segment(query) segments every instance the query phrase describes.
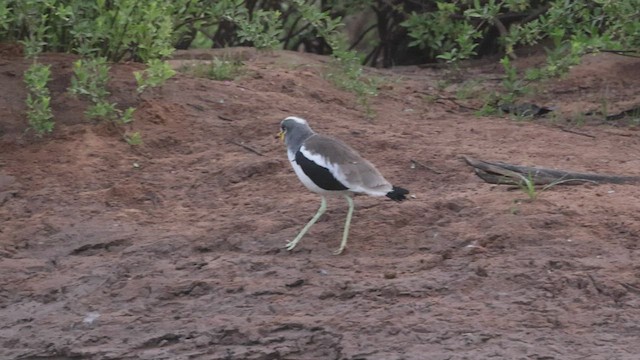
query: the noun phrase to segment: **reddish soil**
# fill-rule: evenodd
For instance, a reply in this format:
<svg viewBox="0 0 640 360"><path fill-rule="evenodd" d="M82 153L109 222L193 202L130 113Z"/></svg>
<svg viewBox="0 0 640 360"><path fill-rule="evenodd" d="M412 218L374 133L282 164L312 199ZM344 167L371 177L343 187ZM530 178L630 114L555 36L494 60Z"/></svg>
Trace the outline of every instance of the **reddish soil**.
<svg viewBox="0 0 640 360"><path fill-rule="evenodd" d="M142 67L132 63L113 66L110 91L121 106L138 106L131 131L140 131L145 145L132 148L112 126L91 123L84 118L85 103L66 94L73 55L46 55L41 60L52 65L53 108L57 121L53 135L39 139L27 132L22 74L29 63L7 48L0 57L0 359L256 359L638 359L640 347L640 186L632 185L554 186L529 202L524 192L484 183L460 159L461 154L487 160L609 174L640 175L640 134L636 125L600 121L597 116L577 119L585 124L565 132L580 112L603 110L612 113L640 105L640 60L606 55L590 57L563 79L548 82L529 100L556 108L556 116L534 121L500 117L479 117L463 106L478 107L479 97L495 86L502 75L495 64L475 64L455 74L436 69L369 70L386 79L371 104L377 115L369 120L353 95L336 89L321 76L327 58L290 52L260 53L242 48L246 72L235 81L212 81L182 74L138 97L132 72ZM401 204L382 198L357 197L349 245L343 256L331 255L339 243L347 204L341 199L330 200L328 212L291 254L282 249L319 207L319 196L305 191L288 164L284 146L274 138L280 120L291 114L307 118L316 130L343 139L367 157L395 184L410 189L414 197ZM464 86L459 80L479 79L477 92L467 100L455 100L455 92ZM188 52L183 58L204 56Z"/></svg>

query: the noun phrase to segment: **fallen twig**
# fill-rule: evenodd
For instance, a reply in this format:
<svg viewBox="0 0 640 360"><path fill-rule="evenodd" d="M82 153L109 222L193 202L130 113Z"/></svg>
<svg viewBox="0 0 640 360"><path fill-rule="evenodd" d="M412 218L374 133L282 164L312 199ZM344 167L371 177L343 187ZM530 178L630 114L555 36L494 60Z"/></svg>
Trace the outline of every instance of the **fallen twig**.
<svg viewBox="0 0 640 360"><path fill-rule="evenodd" d="M586 54L597 53L603 53L603 52L616 54L617 55L631 57L636 58L640 58L640 55L638 55L638 50L615 50L603 49L599 49L597 50L591 51Z"/></svg>
<svg viewBox="0 0 640 360"><path fill-rule="evenodd" d="M235 121L235 119L230 118L223 115L217 115L218 118L225 121Z"/></svg>
<svg viewBox="0 0 640 360"><path fill-rule="evenodd" d="M187 105L198 111L203 111L206 109L202 106L197 104L187 103L185 104Z"/></svg>
<svg viewBox="0 0 640 360"><path fill-rule="evenodd" d="M639 288L628 283L620 282L618 282L619 284L628 290L634 292L638 294L640 294L640 288Z"/></svg>
<svg viewBox="0 0 640 360"><path fill-rule="evenodd" d="M443 173L439 171L422 163L412 159L411 162L413 167L417 167L418 166L428 170L436 174L441 174Z"/></svg>
<svg viewBox="0 0 640 360"><path fill-rule="evenodd" d="M592 284L597 291L597 292L601 294L604 293L604 290L599 286L598 281L597 283L595 279L591 274L587 274L587 277L591 280Z"/></svg>
<svg viewBox="0 0 640 360"><path fill-rule="evenodd" d="M557 126L560 130L565 132L583 136L591 138L596 138L596 136L589 134L576 131L565 128L561 126Z"/></svg>
<svg viewBox="0 0 640 360"><path fill-rule="evenodd" d="M435 95L434 101L445 100L445 101L449 101L453 103L460 108L472 111L477 111L481 109L473 107L472 107L461 104L456 99L449 97L439 96ZM414 92L417 93L425 95L430 97L434 96L434 95L425 91L420 91L418 90Z"/></svg>
<svg viewBox="0 0 640 360"><path fill-rule="evenodd" d="M264 156L264 154L250 146L243 143L237 142L233 140L228 140L229 143L239 146L251 152L260 156Z"/></svg>
<svg viewBox="0 0 640 360"><path fill-rule="evenodd" d="M480 109L473 107L468 106L461 104L455 99L448 97L439 97L435 100L445 100L449 101L453 103L459 107L463 109L469 110L472 111L476 111L480 110Z"/></svg>

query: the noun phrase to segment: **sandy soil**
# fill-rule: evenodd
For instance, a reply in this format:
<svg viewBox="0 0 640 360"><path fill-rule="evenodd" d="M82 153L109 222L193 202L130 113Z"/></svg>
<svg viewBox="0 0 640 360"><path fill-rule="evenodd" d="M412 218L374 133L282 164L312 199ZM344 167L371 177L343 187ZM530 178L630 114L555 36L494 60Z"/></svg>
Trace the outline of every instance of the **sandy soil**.
<svg viewBox="0 0 640 360"><path fill-rule="evenodd" d="M556 108L555 116L533 121L501 117L479 117L465 107L478 107L480 96L496 86L502 76L497 66L485 62L453 75L445 70L409 68L370 71L386 79L372 105L378 116L368 120L352 94L337 90L321 77L327 58L289 52L263 53L242 49L246 72L235 81L216 81L179 74L162 88L137 96L132 71L141 69L136 63L113 66L110 90L118 104L138 107L132 131L141 131L145 145L131 148L111 126L87 122L83 115L86 104L64 93L70 81L72 56L55 54L42 57L53 69L51 88L57 125L53 135L39 140L27 132L22 75L28 64L14 51L0 51L0 358L5 359L530 359L638 359L640 348L640 187L631 185L555 186L530 202L522 191L483 183L459 158L464 155L510 163L615 174L640 175L640 134L637 126L576 117L582 112L603 110L614 113L640 104L640 60L606 55L587 58L565 78L546 83L530 101ZM339 244L346 208L342 199L331 200L327 214L290 254L282 249L317 209L320 198L304 189L290 169L283 145L274 138L280 120L292 114L307 118L316 130L341 138L368 157L392 183L408 188L415 197L403 203L358 196L348 250L341 256L331 255ZM466 80L479 80L468 100L455 100ZM182 60L206 55L185 53Z"/></svg>

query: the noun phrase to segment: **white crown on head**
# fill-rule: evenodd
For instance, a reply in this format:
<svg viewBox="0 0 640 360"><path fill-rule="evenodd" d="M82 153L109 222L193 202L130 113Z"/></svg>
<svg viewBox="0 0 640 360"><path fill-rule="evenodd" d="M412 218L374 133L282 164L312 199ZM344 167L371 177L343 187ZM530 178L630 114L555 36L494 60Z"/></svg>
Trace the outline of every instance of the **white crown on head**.
<svg viewBox="0 0 640 360"><path fill-rule="evenodd" d="M308 125L307 121L305 119L298 117L294 116L290 116L285 119L286 120L292 120L296 122L301 124Z"/></svg>

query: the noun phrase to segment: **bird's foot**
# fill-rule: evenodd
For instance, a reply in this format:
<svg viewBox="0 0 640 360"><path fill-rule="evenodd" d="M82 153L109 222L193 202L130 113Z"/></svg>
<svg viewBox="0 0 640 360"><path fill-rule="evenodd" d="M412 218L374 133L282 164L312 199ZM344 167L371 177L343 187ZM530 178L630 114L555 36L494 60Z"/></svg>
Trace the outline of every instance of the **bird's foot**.
<svg viewBox="0 0 640 360"><path fill-rule="evenodd" d="M342 254L345 248L346 247L341 246L341 247L334 251L333 252L334 255L338 255Z"/></svg>
<svg viewBox="0 0 640 360"><path fill-rule="evenodd" d="M290 241L286 243L285 248L288 251L290 251L294 249L297 244L297 242L295 241Z"/></svg>

